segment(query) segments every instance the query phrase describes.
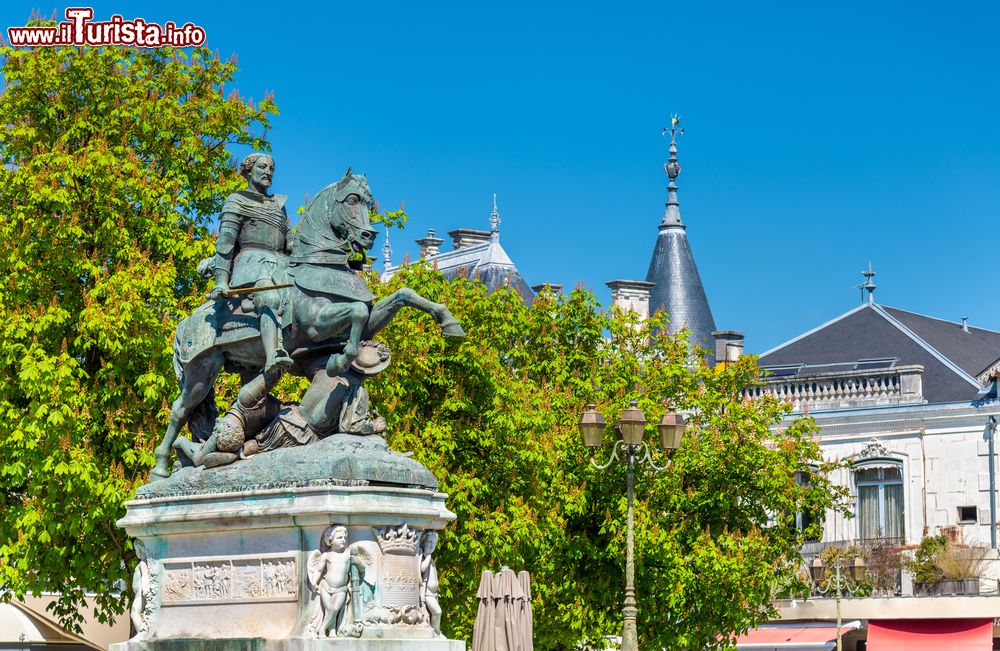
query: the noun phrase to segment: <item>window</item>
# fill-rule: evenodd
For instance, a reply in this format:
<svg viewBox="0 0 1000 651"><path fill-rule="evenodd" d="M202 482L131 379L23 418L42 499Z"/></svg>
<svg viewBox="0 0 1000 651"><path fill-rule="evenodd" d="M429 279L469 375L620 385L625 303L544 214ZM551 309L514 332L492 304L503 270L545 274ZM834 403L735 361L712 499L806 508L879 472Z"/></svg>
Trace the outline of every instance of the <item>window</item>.
<svg viewBox="0 0 1000 651"><path fill-rule="evenodd" d="M859 539L864 540L882 538L893 540L903 540L905 536L902 467L898 462L882 461L877 464L856 467L855 478L858 493L857 512Z"/></svg>
<svg viewBox="0 0 1000 651"><path fill-rule="evenodd" d="M959 524L976 524L978 519L977 508L976 506L958 506L958 520Z"/></svg>
<svg viewBox="0 0 1000 651"><path fill-rule="evenodd" d="M896 361L896 358L884 358L880 359L862 359L857 362L855 366L855 370L866 370L885 369L893 367Z"/></svg>
<svg viewBox="0 0 1000 651"><path fill-rule="evenodd" d="M804 532L813 525L822 520L821 515L807 510L803 510L795 513L794 520L794 525L797 530ZM808 487L811 483L811 472L797 471L795 474L796 483L804 487ZM817 542L819 538L814 531L805 537L807 542Z"/></svg>
<svg viewBox="0 0 1000 651"><path fill-rule="evenodd" d="M774 367L763 367L761 377L764 378L776 378L796 376L802 367L802 365L797 365L793 366L786 366L782 367L778 366Z"/></svg>

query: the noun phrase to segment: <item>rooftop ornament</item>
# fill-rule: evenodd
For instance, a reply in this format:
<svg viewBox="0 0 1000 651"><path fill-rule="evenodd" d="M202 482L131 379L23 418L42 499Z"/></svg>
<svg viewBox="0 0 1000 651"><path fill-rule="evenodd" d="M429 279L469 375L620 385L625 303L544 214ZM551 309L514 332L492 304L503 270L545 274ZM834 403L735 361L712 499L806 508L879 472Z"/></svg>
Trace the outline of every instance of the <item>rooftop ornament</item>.
<svg viewBox="0 0 1000 651"><path fill-rule="evenodd" d="M684 134L684 129L680 126L680 117L675 114L671 114L671 127L663 129L663 136L670 135L669 156L668 162L664 164L664 169L668 177L668 198L664 215L661 226L672 225L680 225L681 221L677 193L678 188L676 181L682 169L677 157L677 136Z"/></svg>
<svg viewBox="0 0 1000 651"><path fill-rule="evenodd" d="M873 304L874 300L873 296L877 285L872 280L876 274L872 269L871 261L869 263L867 271L863 271L862 274L867 280L863 283L854 287L861 289L861 302L865 303L865 291L868 291L867 302L869 304Z"/></svg>

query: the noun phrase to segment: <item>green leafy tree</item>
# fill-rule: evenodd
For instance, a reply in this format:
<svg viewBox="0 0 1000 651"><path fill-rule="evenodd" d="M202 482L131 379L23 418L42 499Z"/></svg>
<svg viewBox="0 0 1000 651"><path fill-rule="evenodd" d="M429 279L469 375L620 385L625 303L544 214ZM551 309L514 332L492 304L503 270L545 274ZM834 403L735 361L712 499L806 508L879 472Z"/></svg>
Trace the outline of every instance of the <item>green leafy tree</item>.
<svg viewBox="0 0 1000 651"><path fill-rule="evenodd" d="M790 525L797 511L819 512L840 507L839 492L830 484L811 420L798 420L774 433L789 408L770 398L742 399L742 390L759 382L760 370L751 356L720 370L690 361L686 337L666 335L659 316L641 325L633 316L602 311L590 293L578 290L560 298L545 293L527 307L512 289L487 294L482 284L461 279L448 284L437 272L415 265L397 274L381 293L406 285L435 300L446 302L468 331L467 339L451 344L425 315L403 312L381 335L393 351L393 364L372 382L372 394L389 423L389 439L395 449L410 450L438 476L459 519L444 532L438 550L447 633L469 640L475 614L474 594L482 571L507 565L532 572L536 644L545 649L574 648L583 641L603 649L602 636L621 631L625 546L625 480L623 464L602 472L591 468L575 423L589 400L610 417L618 415L634 397L648 418L647 441L655 440L655 424L670 405L685 412L689 424L685 440L668 470L657 475L639 469L636 486L636 553L640 640L644 646L673 649L725 647L730 636L773 616L772 597L795 579L802 565L797 553L806 535L818 535L818 524L805 533ZM796 472L810 472L813 481L806 485L796 481ZM668 460L656 452L658 466ZM613 436L609 428L605 455Z"/></svg>
<svg viewBox="0 0 1000 651"><path fill-rule="evenodd" d="M96 592L100 618L123 612L124 603L114 584L128 576L133 557L129 540L113 523L124 514L123 502L146 477L176 384L171 363L171 336L177 320L203 301L204 281L195 273L198 262L214 251L207 225L225 196L242 186L226 148L235 143L266 150L266 142L253 132L266 128L275 106L269 97L255 105L226 90L237 68L206 51L73 48L0 48L5 89L0 97L0 238L6 245L0 253L0 521L0 593L4 596L51 591L61 593L55 613L69 627L81 622L84 592Z"/></svg>

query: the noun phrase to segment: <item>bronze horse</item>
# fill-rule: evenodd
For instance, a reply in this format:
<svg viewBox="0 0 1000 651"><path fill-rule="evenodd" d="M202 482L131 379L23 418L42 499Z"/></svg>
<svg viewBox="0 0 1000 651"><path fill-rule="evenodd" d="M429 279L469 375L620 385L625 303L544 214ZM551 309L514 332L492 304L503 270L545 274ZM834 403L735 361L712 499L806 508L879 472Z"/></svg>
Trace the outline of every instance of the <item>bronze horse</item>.
<svg viewBox="0 0 1000 651"><path fill-rule="evenodd" d="M328 379L342 374L356 358L361 340L369 339L385 327L403 306L418 309L432 315L447 336L464 336L464 331L445 305L428 300L407 287L375 302L364 279L356 273L377 236L368 217L373 201L366 178L348 170L342 179L318 192L301 217L291 247L291 254L276 273L275 284L291 286L270 290L282 292L282 338L295 363L289 373L314 379L302 399L302 407L315 409L324 402L331 385ZM280 377L281 372L264 373L265 354L254 315L245 296L205 303L177 326L174 345L174 365L181 393L172 405L168 428L156 451L156 464L151 473L151 481L170 476L168 465L172 448L183 449L189 456L191 442L177 437L187 424L195 441L208 441L215 423L214 382L223 368L240 374L243 385L234 407L248 408L263 401Z"/></svg>

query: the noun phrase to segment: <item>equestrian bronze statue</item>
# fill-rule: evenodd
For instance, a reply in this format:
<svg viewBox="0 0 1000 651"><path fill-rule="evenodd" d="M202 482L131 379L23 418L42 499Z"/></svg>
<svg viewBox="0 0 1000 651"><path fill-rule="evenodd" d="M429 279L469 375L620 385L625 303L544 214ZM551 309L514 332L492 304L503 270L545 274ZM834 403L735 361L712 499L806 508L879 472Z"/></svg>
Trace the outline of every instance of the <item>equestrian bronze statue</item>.
<svg viewBox="0 0 1000 651"><path fill-rule="evenodd" d="M151 481L169 476L171 452L176 449L181 465L216 466L279 447L308 444L333 433L380 434L386 426L370 403L362 381L389 365L389 349L372 338L405 306L428 312L449 336L464 336L464 331L448 309L405 287L376 302L360 270L376 237L368 216L374 202L365 176L346 172L342 179L320 191L308 205L291 235L282 195L267 195L275 165L270 156L252 153L240 167L249 187L227 199L221 217L216 256L202 263L203 271L217 280L209 300L176 327L173 359L181 393L172 406L166 434L157 449ZM240 374L242 385L236 400L222 417L216 417L214 382L222 370ZM269 392L285 372L312 380L300 404L280 404ZM187 424L191 439L178 435Z"/></svg>

